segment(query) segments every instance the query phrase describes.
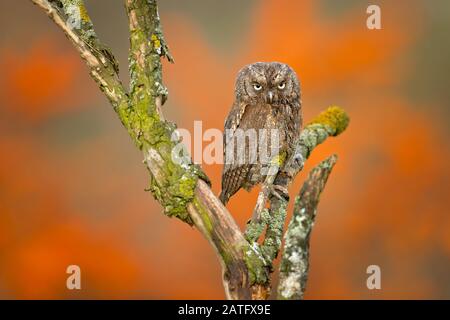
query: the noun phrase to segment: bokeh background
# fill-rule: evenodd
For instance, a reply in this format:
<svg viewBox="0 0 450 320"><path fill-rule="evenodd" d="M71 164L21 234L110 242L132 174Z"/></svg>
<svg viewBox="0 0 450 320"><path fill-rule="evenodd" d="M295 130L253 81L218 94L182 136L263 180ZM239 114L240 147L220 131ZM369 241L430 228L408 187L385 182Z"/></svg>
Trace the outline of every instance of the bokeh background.
<svg viewBox="0 0 450 320"><path fill-rule="evenodd" d="M306 298L341 299L372 298L450 298L450 201L449 138L450 2L445 0L360 1L352 0L290 1L286 0L248 1L160 0L160 12L166 37L176 61L173 65L164 63L164 77L171 94L163 112L182 128L192 129L194 120L202 120L204 129L221 128L233 99L234 78L240 67L250 62L277 60L290 64L298 73L302 83L304 116L306 122L333 103L344 107L351 117L351 124L344 134L328 141L315 150L308 164L291 189L292 195L297 191L311 167L332 153L339 154L339 160L323 193L311 242L311 269ZM86 67L59 29L31 1L0 1L0 294L0 298L165 298L224 299L219 264L212 249L196 230L177 220L165 217L151 195L144 191L148 182L141 155L129 138L106 100L88 75ZM121 64L121 78L128 84L127 67L128 33L122 1L88 0L87 5L99 36L112 48ZM241 190L230 203L229 208L242 227L248 218L257 194L255 190L249 194ZM366 28L366 9L369 4L380 4L382 11L382 30L372 32ZM78 264L82 271L82 291L66 290L66 266ZM380 265L382 273L382 289L371 291L366 288L366 267L372 264ZM213 182L213 190L219 193L221 165L203 165Z"/></svg>

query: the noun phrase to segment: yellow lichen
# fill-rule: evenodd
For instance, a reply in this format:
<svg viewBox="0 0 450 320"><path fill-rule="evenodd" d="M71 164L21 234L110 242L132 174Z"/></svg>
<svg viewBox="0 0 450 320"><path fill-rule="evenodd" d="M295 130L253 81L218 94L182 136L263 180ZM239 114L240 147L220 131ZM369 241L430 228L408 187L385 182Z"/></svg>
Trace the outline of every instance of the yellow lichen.
<svg viewBox="0 0 450 320"><path fill-rule="evenodd" d="M152 34L151 37L151 39L153 43L155 48L157 49L161 47L161 43L158 37L154 34Z"/></svg>
<svg viewBox="0 0 450 320"><path fill-rule="evenodd" d="M308 124L321 124L330 127L333 131L333 136L337 136L345 130L349 122L349 118L346 112L341 108L337 106L330 106L328 109L321 113Z"/></svg>
<svg viewBox="0 0 450 320"><path fill-rule="evenodd" d="M85 22L90 22L90 18L87 11L86 7L85 7L84 3L80 2L78 6L80 15L80 18Z"/></svg>
<svg viewBox="0 0 450 320"><path fill-rule="evenodd" d="M285 152L281 152L283 153L277 155L271 159L271 165L274 165L280 167L284 162L286 157L286 153Z"/></svg>

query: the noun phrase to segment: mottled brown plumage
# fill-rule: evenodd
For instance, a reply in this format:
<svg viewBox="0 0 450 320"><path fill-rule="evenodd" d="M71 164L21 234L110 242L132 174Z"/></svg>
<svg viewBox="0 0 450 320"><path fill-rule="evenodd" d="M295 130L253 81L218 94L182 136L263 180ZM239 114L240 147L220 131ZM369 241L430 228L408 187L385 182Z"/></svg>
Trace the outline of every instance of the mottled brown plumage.
<svg viewBox="0 0 450 320"><path fill-rule="evenodd" d="M241 188L248 190L264 180L273 154L269 153L270 159L264 159L261 152L266 146L269 151L273 147L278 149L278 153L286 152L288 157L292 153L293 143L300 131L302 122L300 88L298 79L294 71L288 65L277 62L258 62L245 66L238 74L235 89L235 101L225 122L224 143L224 166L222 176L222 191L219 197L224 204ZM276 129L278 141L271 138L271 129ZM257 158L251 158L256 148ZM267 146L264 142L264 136L267 137ZM248 138L242 140L243 136Z"/></svg>

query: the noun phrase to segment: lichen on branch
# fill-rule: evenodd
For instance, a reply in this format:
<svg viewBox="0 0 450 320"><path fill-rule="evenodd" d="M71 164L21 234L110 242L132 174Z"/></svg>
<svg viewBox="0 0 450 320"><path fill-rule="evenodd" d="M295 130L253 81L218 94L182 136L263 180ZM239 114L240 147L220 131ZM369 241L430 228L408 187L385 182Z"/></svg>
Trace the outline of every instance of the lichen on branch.
<svg viewBox="0 0 450 320"><path fill-rule="evenodd" d="M316 213L320 195L324 188L330 173L334 166L337 160L337 156L333 155L322 162L311 171L298 196L296 196L293 214L284 237L285 241L284 250L280 267L280 277L278 289L278 298L291 300L294 299L302 299L305 290L308 277L309 265L309 249L310 235L315 221Z"/></svg>
<svg viewBox="0 0 450 320"><path fill-rule="evenodd" d="M293 156L287 161L280 174L274 183L281 185L288 185L296 175L303 169L304 163L309 157L314 148L325 141L327 137L333 136L334 137L344 132L348 125L350 120L348 114L341 108L337 106L331 106L321 113L308 124L305 127L302 131L296 143L296 147Z"/></svg>
<svg viewBox="0 0 450 320"><path fill-rule="evenodd" d="M182 163L174 162L172 152L180 141L174 133L176 128L175 124L165 120L161 112L161 107L167 97L167 90L162 81L162 68L161 57L167 57L169 61L173 61L163 36L156 1L152 0L126 0L125 5L129 20L130 37L129 70L131 79L130 86L130 110L120 115L124 124L137 146L144 152L145 162L151 174L150 184L148 189L161 204L166 215L178 218L192 225L193 221L189 216L186 206L194 199L194 191L199 177L207 180L201 169L190 161Z"/></svg>

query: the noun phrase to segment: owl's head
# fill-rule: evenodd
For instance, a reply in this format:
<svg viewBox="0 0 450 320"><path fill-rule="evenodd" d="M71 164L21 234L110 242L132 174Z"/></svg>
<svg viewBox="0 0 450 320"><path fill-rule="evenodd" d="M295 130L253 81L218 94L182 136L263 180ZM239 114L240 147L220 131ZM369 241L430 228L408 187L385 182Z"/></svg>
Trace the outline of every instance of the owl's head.
<svg viewBox="0 0 450 320"><path fill-rule="evenodd" d="M236 82L235 93L237 97L243 100L260 103L266 103L271 105L275 105L289 103L300 99L300 92L299 81L294 70L286 64L278 62L258 62L246 66L240 70Z"/></svg>

